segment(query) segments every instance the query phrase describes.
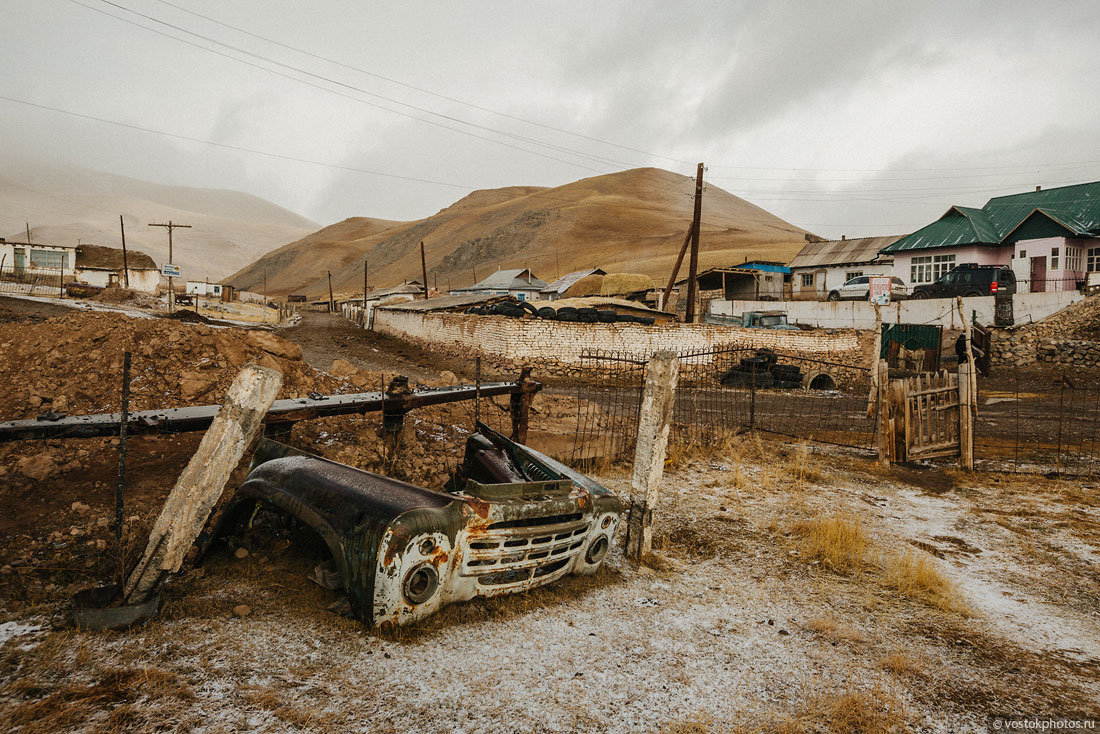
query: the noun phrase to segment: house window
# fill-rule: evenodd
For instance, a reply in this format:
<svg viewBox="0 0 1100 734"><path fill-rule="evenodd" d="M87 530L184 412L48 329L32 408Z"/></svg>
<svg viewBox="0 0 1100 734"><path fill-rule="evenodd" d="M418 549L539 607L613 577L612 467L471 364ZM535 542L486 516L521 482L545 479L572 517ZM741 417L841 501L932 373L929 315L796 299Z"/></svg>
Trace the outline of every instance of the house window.
<svg viewBox="0 0 1100 734"><path fill-rule="evenodd" d="M521 301L525 301L526 299L526 295L525 293L521 291L516 294L517 300Z"/></svg>
<svg viewBox="0 0 1100 734"><path fill-rule="evenodd" d="M1080 256L1081 252L1080 248L1072 247L1066 247L1065 266L1066 270L1073 271L1080 271L1081 260Z"/></svg>
<svg viewBox="0 0 1100 734"><path fill-rule="evenodd" d="M1060 248L1052 248L1051 253L1051 270L1059 270Z"/></svg>
<svg viewBox="0 0 1100 734"><path fill-rule="evenodd" d="M801 273L801 287L805 288L809 287L813 287L815 277L814 273Z"/></svg>
<svg viewBox="0 0 1100 734"><path fill-rule="evenodd" d="M938 255L934 256L933 261L932 276L935 281L955 267L956 261L956 255L952 254L950 255Z"/></svg>
<svg viewBox="0 0 1100 734"><path fill-rule="evenodd" d="M922 256L911 258L911 273L910 282L914 284L930 282L933 280L932 275L932 256Z"/></svg>
<svg viewBox="0 0 1100 734"><path fill-rule="evenodd" d="M846 282L854 278L859 277L863 275L863 271L851 271L846 273L845 278L845 282Z"/></svg>
<svg viewBox="0 0 1100 734"><path fill-rule="evenodd" d="M37 268L68 269L68 253L45 250L34 250L33 248L30 252L31 266Z"/></svg>
<svg viewBox="0 0 1100 734"><path fill-rule="evenodd" d="M1087 271L1090 272L1100 271L1100 247L1095 248L1089 248L1087 251Z"/></svg>
<svg viewBox="0 0 1100 734"><path fill-rule="evenodd" d="M1023 259L1027 257L1027 255L1026 250L1020 250L1018 257L1019 259Z"/></svg>

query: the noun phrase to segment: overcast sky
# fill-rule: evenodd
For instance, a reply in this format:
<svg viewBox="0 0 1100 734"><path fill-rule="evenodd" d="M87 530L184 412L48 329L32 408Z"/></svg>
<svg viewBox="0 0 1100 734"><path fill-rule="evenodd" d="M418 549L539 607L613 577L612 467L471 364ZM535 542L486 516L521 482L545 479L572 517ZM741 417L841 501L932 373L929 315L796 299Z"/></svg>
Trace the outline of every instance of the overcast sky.
<svg viewBox="0 0 1100 734"><path fill-rule="evenodd" d="M352 215L414 220L431 214L473 189L517 185L558 185L588 176L642 166L656 166L693 176L698 160L708 163L708 181L825 237L903 233L924 225L952 204L981 205L991 195L1100 179L1100 2L733 2L642 2L396 2L269 0L0 0L4 42L0 98L0 157L25 154L165 183L249 191L325 225ZM134 127L125 127L22 104L26 102Z"/></svg>

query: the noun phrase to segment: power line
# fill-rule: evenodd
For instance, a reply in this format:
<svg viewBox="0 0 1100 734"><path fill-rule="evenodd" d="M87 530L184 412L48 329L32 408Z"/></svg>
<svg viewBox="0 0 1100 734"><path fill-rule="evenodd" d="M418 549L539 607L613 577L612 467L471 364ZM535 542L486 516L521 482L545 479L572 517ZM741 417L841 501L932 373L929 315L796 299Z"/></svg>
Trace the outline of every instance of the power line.
<svg viewBox="0 0 1100 734"><path fill-rule="evenodd" d="M156 0L160 3L205 20L277 46L390 83L461 105L516 121L627 151L686 165L691 162L643 150L521 117L483 106L396 79L302 49L227 23L165 0Z"/></svg>
<svg viewBox="0 0 1100 734"><path fill-rule="evenodd" d="M277 60L187 29L108 0L98 0L102 3L152 22L230 50L291 71L419 112L462 125L503 136L521 142L583 158L600 165L618 165L632 168L635 164L614 160L489 127L407 103L363 89L354 85ZM552 156L420 117L406 112L341 93L335 90L218 51L157 30L104 11L77 0L68 0L72 3L114 19L191 46L267 72L401 116L509 148L599 173L606 172L575 162Z"/></svg>

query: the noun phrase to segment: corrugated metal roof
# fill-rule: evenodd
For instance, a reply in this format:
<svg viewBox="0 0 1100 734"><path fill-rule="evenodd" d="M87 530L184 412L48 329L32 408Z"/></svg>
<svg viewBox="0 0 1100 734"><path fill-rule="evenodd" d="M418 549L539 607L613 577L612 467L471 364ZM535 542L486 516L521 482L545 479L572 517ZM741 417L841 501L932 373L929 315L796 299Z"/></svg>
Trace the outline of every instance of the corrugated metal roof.
<svg viewBox="0 0 1100 734"><path fill-rule="evenodd" d="M590 275L606 275L606 272L599 268L586 269L569 273L561 277L541 290L542 293L563 293L581 279Z"/></svg>
<svg viewBox="0 0 1100 734"><path fill-rule="evenodd" d="M792 270L798 268L867 263L883 260L878 252L901 238L897 236L868 237L809 243L790 261L789 266Z"/></svg>
<svg viewBox="0 0 1100 734"><path fill-rule="evenodd" d="M1100 237L1100 181L991 198L981 209L965 207L953 207L939 220L928 225L884 248L883 253L976 244L993 246L1015 244L1017 229L1037 212L1058 224L1070 235L1081 237Z"/></svg>
<svg viewBox="0 0 1100 734"><path fill-rule="evenodd" d="M492 274L476 284L463 288L452 289L452 292L466 292L490 290L540 290L548 285L545 281L537 278L527 269L513 269L509 270L500 270Z"/></svg>
<svg viewBox="0 0 1100 734"><path fill-rule="evenodd" d="M508 296L472 293L457 295L452 295L415 301L384 305L378 308L393 310L422 312L460 309L478 304L504 300L508 300Z"/></svg>

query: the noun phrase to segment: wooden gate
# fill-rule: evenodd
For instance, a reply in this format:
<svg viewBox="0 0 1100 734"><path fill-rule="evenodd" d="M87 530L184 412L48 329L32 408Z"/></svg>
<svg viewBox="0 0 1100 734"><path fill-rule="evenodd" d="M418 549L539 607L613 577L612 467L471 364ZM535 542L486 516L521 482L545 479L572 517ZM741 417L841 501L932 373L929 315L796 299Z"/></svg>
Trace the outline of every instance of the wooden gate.
<svg viewBox="0 0 1100 734"><path fill-rule="evenodd" d="M923 373L913 377L903 379L905 452L907 460L960 456L960 408L958 375L944 370L934 373Z"/></svg>
<svg viewBox="0 0 1100 734"><path fill-rule="evenodd" d="M960 465L968 469L973 468L972 424L974 412L972 370L968 363L962 364L958 374L944 370L898 379L889 379L886 361L879 361L879 385L888 385L886 390L881 391L877 400L880 419L878 427L880 461L887 463L949 457L958 457Z"/></svg>

